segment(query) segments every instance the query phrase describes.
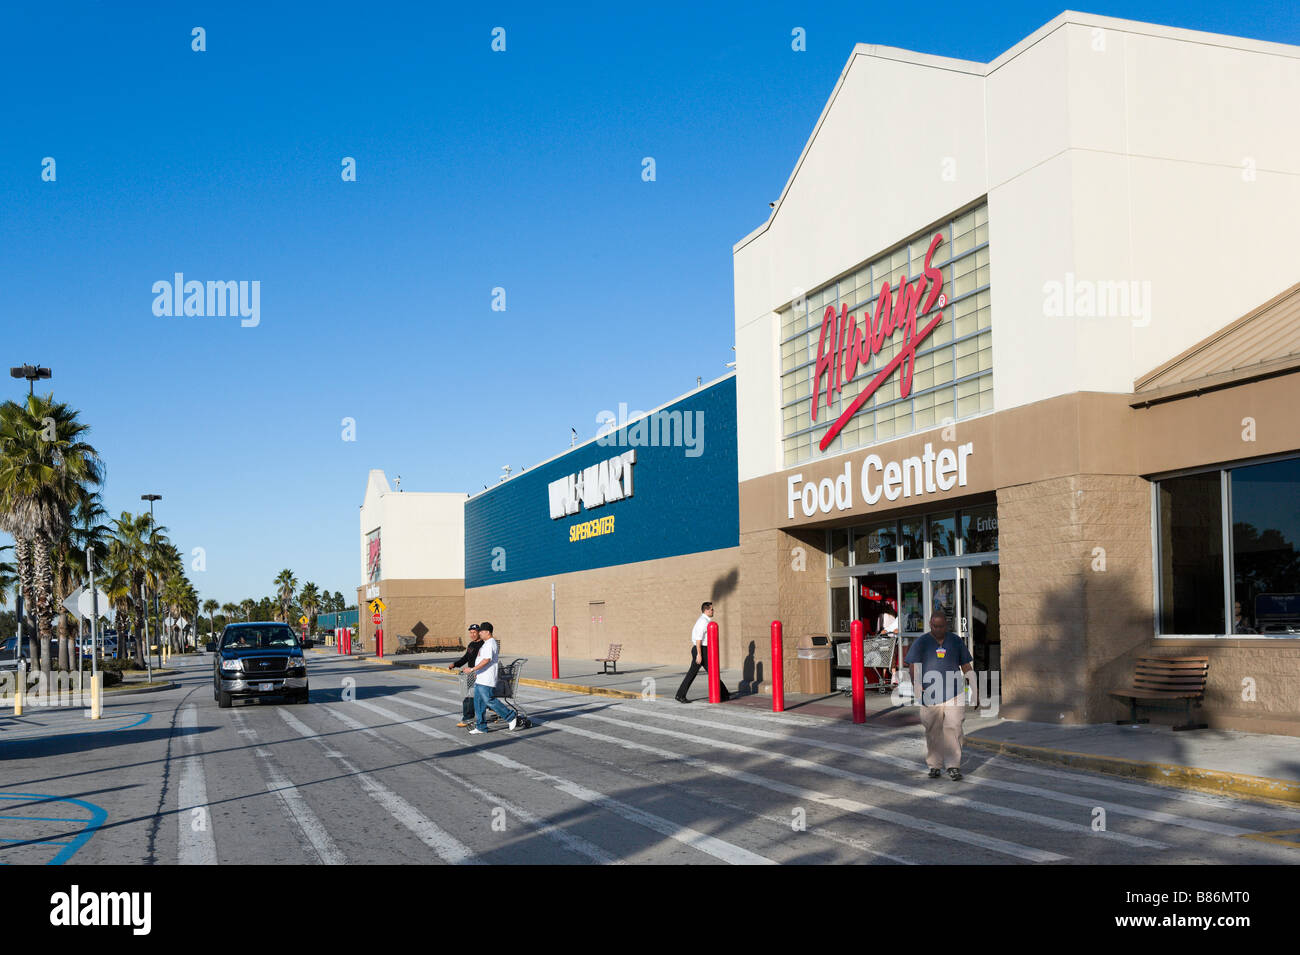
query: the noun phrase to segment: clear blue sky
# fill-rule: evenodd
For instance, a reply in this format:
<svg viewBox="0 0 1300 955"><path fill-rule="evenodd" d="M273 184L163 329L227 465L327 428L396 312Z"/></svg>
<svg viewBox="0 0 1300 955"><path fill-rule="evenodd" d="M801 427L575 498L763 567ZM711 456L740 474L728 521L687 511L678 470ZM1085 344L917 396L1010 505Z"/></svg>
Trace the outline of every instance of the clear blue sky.
<svg viewBox="0 0 1300 955"><path fill-rule="evenodd" d="M190 574L202 596L224 601L268 594L281 567L352 598L358 581L358 510L369 468L380 467L410 490L479 490L509 466L531 465L567 447L570 426L591 437L602 409L651 408L723 373L733 342L731 246L765 220L856 41L987 62L1063 10L1055 3L931 3L923 14L893 4L807 3L497 5L481 10L437 4L102 3L8 4L0 17L0 271L4 366L34 361L54 368L53 393L79 408L106 463L109 512L139 508L141 492L162 493L157 514L183 552L205 547L208 570ZM1296 3L1195 3L1100 3L1088 12L1288 43L1300 43ZM244 329L235 318L156 318L151 285L180 271L190 279L260 281L261 325ZM342 157L356 157L357 182L340 180ZM655 157L658 181L641 181L642 157ZM807 52L791 51L792 28L807 29ZM205 27L207 52L191 51L192 27ZM507 52L491 52L491 30L505 27ZM57 181L40 180L44 156L55 157ZM356 419L357 441L341 440L343 417ZM496 286L506 288L506 312L490 310Z"/></svg>

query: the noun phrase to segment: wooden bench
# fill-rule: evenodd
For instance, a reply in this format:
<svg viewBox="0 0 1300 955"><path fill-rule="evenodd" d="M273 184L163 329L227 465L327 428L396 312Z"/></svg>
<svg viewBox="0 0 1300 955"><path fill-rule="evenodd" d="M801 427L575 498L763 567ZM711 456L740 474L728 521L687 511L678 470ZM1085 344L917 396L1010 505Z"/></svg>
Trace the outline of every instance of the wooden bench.
<svg viewBox="0 0 1300 955"><path fill-rule="evenodd" d="M1139 701L1144 703L1164 700L1183 701L1186 708L1187 723L1172 727L1176 731L1206 728L1207 723L1193 723L1192 708L1193 704L1199 707L1203 698L1208 675L1209 658L1205 656L1181 656L1177 657L1142 657L1137 660L1134 670L1133 685L1125 690L1111 691L1109 695L1118 699L1128 699L1132 717L1127 720L1116 720L1117 725L1148 723L1148 719L1137 719L1137 707Z"/></svg>
<svg viewBox="0 0 1300 955"><path fill-rule="evenodd" d="M603 663L603 673L609 673L611 665L613 668L613 673L617 674L617 662L621 655L622 648L622 644L611 644L605 658L595 658L595 662Z"/></svg>

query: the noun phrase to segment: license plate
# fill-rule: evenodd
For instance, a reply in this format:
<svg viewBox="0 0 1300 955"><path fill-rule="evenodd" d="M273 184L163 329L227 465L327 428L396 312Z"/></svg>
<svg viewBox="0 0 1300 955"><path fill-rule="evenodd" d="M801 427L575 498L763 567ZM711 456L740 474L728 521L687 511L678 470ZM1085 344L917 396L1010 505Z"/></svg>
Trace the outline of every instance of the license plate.
<svg viewBox="0 0 1300 955"><path fill-rule="evenodd" d="M274 689L274 683L261 683L257 686L259 690L264 692L266 691L270 691Z"/></svg>

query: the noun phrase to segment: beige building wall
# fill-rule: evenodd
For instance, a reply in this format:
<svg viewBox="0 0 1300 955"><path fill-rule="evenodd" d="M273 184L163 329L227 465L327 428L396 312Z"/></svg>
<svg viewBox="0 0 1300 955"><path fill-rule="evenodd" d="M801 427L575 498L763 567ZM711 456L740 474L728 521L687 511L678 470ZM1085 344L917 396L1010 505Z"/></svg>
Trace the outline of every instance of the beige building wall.
<svg viewBox="0 0 1300 955"><path fill-rule="evenodd" d="M611 643L623 644L622 659L631 663L680 663L683 673L690 661L691 631L705 599L715 603L715 621L719 624L721 661L723 668L742 667L751 635L743 624L739 547L718 550L474 588L465 591L466 621L491 621L503 654L549 659L552 619L551 584L555 587L561 659L593 660L591 673L602 669L594 660L605 655ZM670 692L661 685L659 694Z"/></svg>
<svg viewBox="0 0 1300 955"><path fill-rule="evenodd" d="M826 634L829 614L826 569L825 536L824 531L803 529L789 532L770 528L741 535L740 553L741 567L741 625L747 649L749 641L754 642L754 680L764 689L772 683L771 623L775 620L781 620L784 688L786 692L802 692L798 675L797 650L813 634Z"/></svg>
<svg viewBox="0 0 1300 955"><path fill-rule="evenodd" d="M382 580L379 585L379 596L386 606L383 618L386 654L395 652L399 648L398 637L408 635L417 637L419 647L463 644L468 623L465 619L465 591L462 579L427 580ZM375 630L365 595L367 588L363 586L357 589L359 613L359 640L354 638L355 648L375 652Z"/></svg>

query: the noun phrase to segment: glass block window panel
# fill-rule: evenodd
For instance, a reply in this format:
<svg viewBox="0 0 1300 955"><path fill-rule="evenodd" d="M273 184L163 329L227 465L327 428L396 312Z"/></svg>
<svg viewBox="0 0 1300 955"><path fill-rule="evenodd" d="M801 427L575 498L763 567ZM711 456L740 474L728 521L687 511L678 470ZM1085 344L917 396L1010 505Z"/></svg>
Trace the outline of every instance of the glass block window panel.
<svg viewBox="0 0 1300 955"><path fill-rule="evenodd" d="M783 457L787 467L937 426L945 417L960 419L992 410L992 348L987 205L983 204L915 235L894 248L814 290L781 313L781 382ZM922 279L925 255L936 231L945 235L931 262L944 276L943 320L922 343L917 357L912 392L904 399L898 371L857 412L824 453L818 447L823 436L875 376L902 348L901 332L886 340L880 354L865 356L852 380L844 380L841 365L841 390L827 404L825 374L821 381L815 422L811 406L818 348L825 309L833 306L837 317L846 306L861 329L874 315L878 297L887 281L893 294L902 282ZM976 383L953 396L952 382ZM918 330L928 322L928 316L918 316ZM799 413L786 414L793 405Z"/></svg>

